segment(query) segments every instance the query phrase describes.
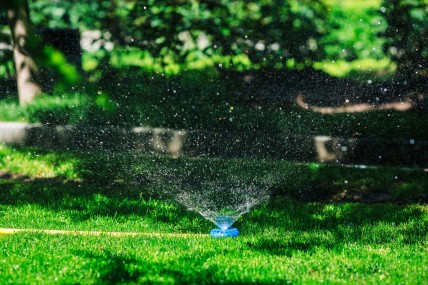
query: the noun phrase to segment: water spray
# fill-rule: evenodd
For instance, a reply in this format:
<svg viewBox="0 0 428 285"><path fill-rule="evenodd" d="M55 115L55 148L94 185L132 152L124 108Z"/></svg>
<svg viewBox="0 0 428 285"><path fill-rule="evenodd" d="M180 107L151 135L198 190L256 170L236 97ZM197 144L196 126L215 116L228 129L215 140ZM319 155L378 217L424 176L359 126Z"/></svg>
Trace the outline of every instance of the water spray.
<svg viewBox="0 0 428 285"><path fill-rule="evenodd" d="M254 207L267 200L270 196L270 192L269 187L265 186L257 185L240 180L232 180L228 179L229 184L222 181L211 181L202 183L196 187L182 187L175 195L174 199L191 210L197 212L207 219L214 223L218 228L210 230L210 236L215 238L236 237L240 235L239 229L230 227L243 215L248 212Z"/></svg>

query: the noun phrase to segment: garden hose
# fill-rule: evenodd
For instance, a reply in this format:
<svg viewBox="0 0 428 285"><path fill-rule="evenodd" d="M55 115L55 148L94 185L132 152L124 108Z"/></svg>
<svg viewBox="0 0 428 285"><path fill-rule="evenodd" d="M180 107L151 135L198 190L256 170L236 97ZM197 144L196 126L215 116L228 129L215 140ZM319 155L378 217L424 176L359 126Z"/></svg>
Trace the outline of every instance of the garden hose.
<svg viewBox="0 0 428 285"><path fill-rule="evenodd" d="M22 229L4 228L0 228L0 237L10 235L17 233L39 233L57 235L73 235L96 236L111 236L118 237L133 236L156 237L172 237L177 238L200 237L208 237L208 234L201 234L179 233L153 233L131 232L113 232L91 231L65 230L57 230L35 229Z"/></svg>

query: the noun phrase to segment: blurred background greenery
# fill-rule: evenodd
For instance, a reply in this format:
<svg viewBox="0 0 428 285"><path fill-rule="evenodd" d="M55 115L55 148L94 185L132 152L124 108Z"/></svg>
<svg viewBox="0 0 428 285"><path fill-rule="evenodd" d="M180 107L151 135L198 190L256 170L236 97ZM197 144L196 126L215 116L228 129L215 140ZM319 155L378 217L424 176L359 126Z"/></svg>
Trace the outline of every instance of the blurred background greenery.
<svg viewBox="0 0 428 285"><path fill-rule="evenodd" d="M58 124L77 123L161 126L177 128L249 129L274 124L283 126L290 116L300 117L301 108L295 107L294 100L302 93L311 104L337 107L349 103L366 103L375 107L381 104L409 102L415 110L425 109L428 77L428 21L428 0L330 0L302 1L292 0L232 1L131 1L109 0L81 1L75 0L63 1L33 0L29 1L4 1L1 7L0 66L1 89L0 94L0 120L40 122ZM49 93L53 98L44 96L29 106L19 106L16 94L15 70L12 58L11 35L6 11L12 7L11 3L20 3L23 7L27 5L30 23L39 39L38 48L28 48L39 68L38 80L45 94ZM343 118L344 126L338 133L355 134L348 128L361 119L351 114L352 119ZM325 122L328 118L315 116L307 120L317 130L317 122ZM374 120L371 114L366 120L374 123L376 130L383 118ZM387 129L384 134L401 133L402 129ZM328 126L323 134L332 134ZM81 41L78 48L73 47L76 41ZM422 114L418 123L426 121Z"/></svg>
<svg viewBox="0 0 428 285"><path fill-rule="evenodd" d="M426 68L427 48L424 44L427 36L427 0L382 0L367 1L363 0L349 1L328 0L306 1L171 1L92 1L88 3L80 1L36 1L30 1L31 18L35 26L53 28L74 28L84 34L93 31L94 40L99 40L93 52L87 51L84 67L88 71L95 69L100 58L108 57L107 62L116 67L137 66L149 72L156 71L171 75L187 69L201 69L219 64L237 70L266 67L283 68L302 68L321 62L342 61L348 63L362 61L360 69L387 71L384 61L397 64L401 67ZM342 76L348 72L340 71ZM323 65L317 64L322 69Z"/></svg>

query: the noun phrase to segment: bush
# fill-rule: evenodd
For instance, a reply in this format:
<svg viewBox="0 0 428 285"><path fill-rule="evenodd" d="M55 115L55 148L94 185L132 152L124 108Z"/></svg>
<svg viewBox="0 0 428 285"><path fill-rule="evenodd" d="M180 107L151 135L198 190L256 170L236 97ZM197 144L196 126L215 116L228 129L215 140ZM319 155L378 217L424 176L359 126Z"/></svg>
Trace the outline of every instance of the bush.
<svg viewBox="0 0 428 285"><path fill-rule="evenodd" d="M80 28L81 30L94 29L100 30L103 34L108 33L117 46L137 47L148 52L155 58L161 58L161 64L168 65L172 62L183 64L189 54L197 50L210 57L246 55L255 65L283 67L287 59L292 59L301 64L308 65L323 56L318 42L324 32L323 26L326 15L325 6L321 0L309 1L284 0L255 2L239 1L188 1L172 2L163 0L135 1L130 2L97 0L86 3L70 1L53 6L51 1L39 0L31 4L33 19L36 24L54 28L63 27Z"/></svg>
<svg viewBox="0 0 428 285"><path fill-rule="evenodd" d="M385 30L387 25L385 20L379 12L381 1L377 0L368 1L362 0L345 1L339 0L331 0L328 7L329 9L327 20L328 31L321 41L322 45L328 58L350 61L369 58L374 59L384 58L383 45L385 39L378 35Z"/></svg>
<svg viewBox="0 0 428 285"><path fill-rule="evenodd" d="M412 82L426 82L428 79L428 48L427 44L428 38L428 0L384 0L382 10L388 23L388 26L384 34L386 38L385 50L398 65L398 77Z"/></svg>

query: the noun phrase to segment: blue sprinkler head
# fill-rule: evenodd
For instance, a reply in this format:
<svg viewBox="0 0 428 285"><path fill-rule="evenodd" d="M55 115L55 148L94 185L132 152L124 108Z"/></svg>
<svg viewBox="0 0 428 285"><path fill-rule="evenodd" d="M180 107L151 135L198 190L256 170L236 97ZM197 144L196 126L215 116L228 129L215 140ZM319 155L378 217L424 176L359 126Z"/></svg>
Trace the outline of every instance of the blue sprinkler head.
<svg viewBox="0 0 428 285"><path fill-rule="evenodd" d="M210 236L216 238L232 237L236 237L240 234L237 228L229 228L225 230L224 230L220 228L215 228L217 229L212 229L210 232Z"/></svg>

